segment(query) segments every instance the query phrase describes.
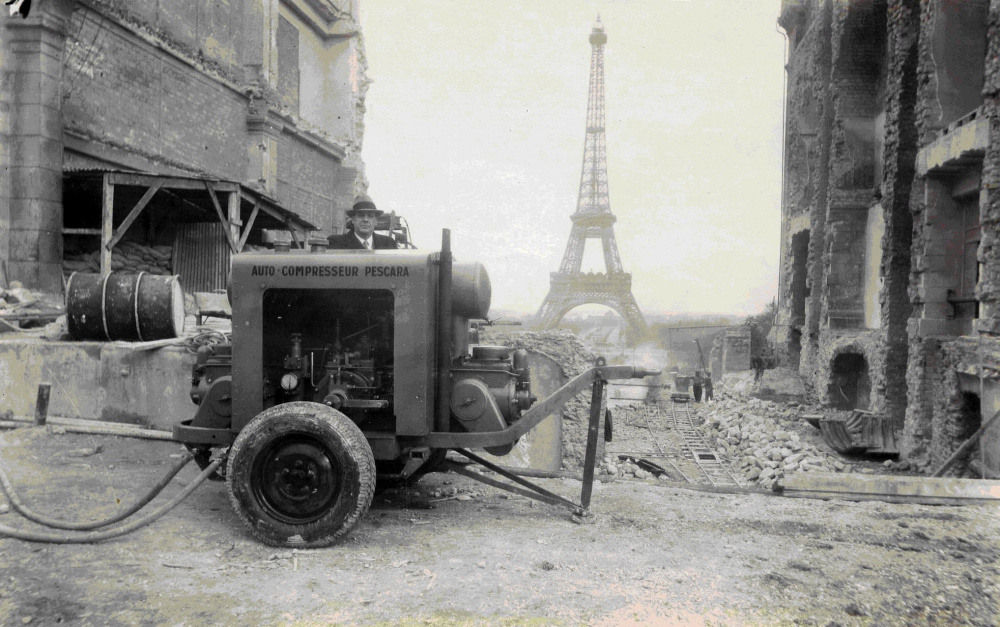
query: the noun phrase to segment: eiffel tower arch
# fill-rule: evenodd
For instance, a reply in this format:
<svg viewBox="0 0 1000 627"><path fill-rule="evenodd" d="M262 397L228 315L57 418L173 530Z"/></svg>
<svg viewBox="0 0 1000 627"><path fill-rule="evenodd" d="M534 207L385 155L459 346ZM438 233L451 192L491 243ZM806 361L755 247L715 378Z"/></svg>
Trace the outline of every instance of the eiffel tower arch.
<svg viewBox="0 0 1000 627"><path fill-rule="evenodd" d="M559 271L550 274L550 290L535 316L535 325L543 329L553 329L571 309L584 304L597 304L607 306L621 315L628 325L628 338L633 342L646 334L646 323L631 291L631 275L623 269L613 229L616 218L610 208L606 159L603 46L608 40L599 16L590 36L592 50L586 133L577 209L571 216L572 226L570 236ZM601 239L606 273L582 273L581 268L587 239Z"/></svg>

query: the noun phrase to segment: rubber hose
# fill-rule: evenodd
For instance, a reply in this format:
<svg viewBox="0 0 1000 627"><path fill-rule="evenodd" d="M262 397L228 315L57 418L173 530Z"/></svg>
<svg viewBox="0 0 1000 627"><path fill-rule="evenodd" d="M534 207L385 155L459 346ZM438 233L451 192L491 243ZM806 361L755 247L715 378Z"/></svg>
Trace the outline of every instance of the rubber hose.
<svg viewBox="0 0 1000 627"><path fill-rule="evenodd" d="M147 525L161 517L179 504L214 473L221 464L223 460L216 460L198 475L188 486L160 508L147 516L133 521L119 528L78 534L59 534L16 529L0 524L0 535L6 536L29 541L62 544L89 544L124 535Z"/></svg>
<svg viewBox="0 0 1000 627"><path fill-rule="evenodd" d="M36 513L23 504L6 474L0 466L0 486L8 498L14 510L26 518L41 525L56 529L73 530L90 530L108 526L129 517L154 499L170 482L193 458L189 452L177 462L151 491L126 510L104 520L91 522L75 522L60 520Z"/></svg>

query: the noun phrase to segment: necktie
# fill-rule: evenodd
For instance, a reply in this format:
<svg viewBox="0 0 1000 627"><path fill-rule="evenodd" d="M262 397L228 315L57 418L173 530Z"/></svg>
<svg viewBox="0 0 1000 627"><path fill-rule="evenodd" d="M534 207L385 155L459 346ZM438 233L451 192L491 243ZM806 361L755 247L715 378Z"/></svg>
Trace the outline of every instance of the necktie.
<svg viewBox="0 0 1000 627"><path fill-rule="evenodd" d="M364 243L365 244L365 248L369 250L373 250L372 249L371 241L368 239L366 239Z"/></svg>

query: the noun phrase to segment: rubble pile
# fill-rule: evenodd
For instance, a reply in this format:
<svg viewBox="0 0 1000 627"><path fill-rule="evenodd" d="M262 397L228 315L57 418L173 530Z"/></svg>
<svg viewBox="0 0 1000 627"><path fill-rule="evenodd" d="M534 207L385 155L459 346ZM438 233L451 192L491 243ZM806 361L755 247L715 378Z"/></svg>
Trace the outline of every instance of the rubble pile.
<svg viewBox="0 0 1000 627"><path fill-rule="evenodd" d="M633 477L637 479L659 479L665 481L670 481L671 477L665 472L658 475L642 468L630 460L617 460L607 454L598 465L597 470L597 475L606 475L622 477Z"/></svg>
<svg viewBox="0 0 1000 627"><path fill-rule="evenodd" d="M64 308L60 295L53 295L28 290L18 281L11 281L9 289L0 288L0 333L4 333L34 327L43 326L62 316Z"/></svg>
<svg viewBox="0 0 1000 627"><path fill-rule="evenodd" d="M847 465L807 442L789 428L799 424L798 404L783 405L770 401L752 398L742 402L735 399L725 399L714 404L704 415L705 422L701 427L708 443L714 443L720 456L732 460L746 481L764 488L771 488L778 478L793 472L841 472L851 470Z"/></svg>
<svg viewBox="0 0 1000 627"><path fill-rule="evenodd" d="M155 246L148 246L133 242L122 242L117 245L113 251L111 263L113 271L142 272L159 275L172 275L172 247L167 245ZM67 277L74 272L100 272L100 249L89 252L65 253L63 261L63 272Z"/></svg>
<svg viewBox="0 0 1000 627"><path fill-rule="evenodd" d="M569 380L595 365L597 356L586 344L570 331L558 330L536 332L497 327L487 327L481 330L481 343L486 344L502 345L517 349L523 348L551 358L560 365ZM589 389L567 402L563 407L562 443L563 447L563 468L569 470L578 470L582 468L585 455L591 395ZM599 454L603 454L603 439L598 448Z"/></svg>

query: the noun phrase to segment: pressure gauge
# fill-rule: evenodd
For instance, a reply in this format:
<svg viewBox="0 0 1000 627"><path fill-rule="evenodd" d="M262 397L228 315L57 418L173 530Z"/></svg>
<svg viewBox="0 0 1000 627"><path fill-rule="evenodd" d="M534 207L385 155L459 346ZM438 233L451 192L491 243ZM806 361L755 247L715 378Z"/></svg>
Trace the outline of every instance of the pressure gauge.
<svg viewBox="0 0 1000 627"><path fill-rule="evenodd" d="M282 388L286 391L290 391L295 390L299 383L299 378L296 374L292 373L287 373L282 376L280 383Z"/></svg>

